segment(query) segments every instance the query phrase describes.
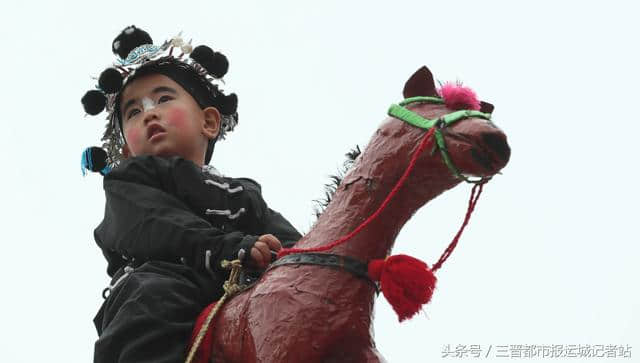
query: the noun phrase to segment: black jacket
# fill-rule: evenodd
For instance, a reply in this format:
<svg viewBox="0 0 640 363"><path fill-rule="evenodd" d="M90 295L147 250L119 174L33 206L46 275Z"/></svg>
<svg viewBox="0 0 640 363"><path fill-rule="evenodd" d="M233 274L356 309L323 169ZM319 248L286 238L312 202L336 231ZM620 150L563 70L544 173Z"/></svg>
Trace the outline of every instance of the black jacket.
<svg viewBox="0 0 640 363"><path fill-rule="evenodd" d="M211 269L218 270L221 259L237 259L238 251L243 247L248 253L260 234L274 234L287 247L292 246L302 235L282 216L268 207L262 197L260 184L250 179L223 177L196 165L192 162L178 157L166 158L151 156L142 156L128 159L104 177L104 188L106 196L105 218L94 231L95 240L108 261L107 273L111 276L121 267L132 262L137 265L150 260L157 260L186 264L198 271L205 270L207 250Z"/></svg>

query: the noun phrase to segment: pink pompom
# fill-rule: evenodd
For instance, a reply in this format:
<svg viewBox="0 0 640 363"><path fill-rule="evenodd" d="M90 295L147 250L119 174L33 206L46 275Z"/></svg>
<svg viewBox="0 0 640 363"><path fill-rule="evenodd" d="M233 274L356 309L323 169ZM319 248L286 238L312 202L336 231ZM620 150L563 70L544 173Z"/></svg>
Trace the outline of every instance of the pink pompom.
<svg viewBox="0 0 640 363"><path fill-rule="evenodd" d="M473 90L460 84L447 82L437 91L443 99L447 108L455 110L469 109L470 110L480 110L480 102Z"/></svg>

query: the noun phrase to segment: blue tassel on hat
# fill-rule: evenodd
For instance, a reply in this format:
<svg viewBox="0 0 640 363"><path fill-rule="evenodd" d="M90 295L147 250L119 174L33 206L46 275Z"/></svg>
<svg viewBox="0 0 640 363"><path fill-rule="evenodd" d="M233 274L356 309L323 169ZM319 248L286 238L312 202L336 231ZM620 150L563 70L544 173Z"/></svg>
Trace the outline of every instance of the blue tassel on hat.
<svg viewBox="0 0 640 363"><path fill-rule="evenodd" d="M87 171L98 172L103 176L110 172L112 168L108 163L108 159L107 154L105 150L99 147L89 147L83 151L82 155L81 164L81 169L84 177Z"/></svg>

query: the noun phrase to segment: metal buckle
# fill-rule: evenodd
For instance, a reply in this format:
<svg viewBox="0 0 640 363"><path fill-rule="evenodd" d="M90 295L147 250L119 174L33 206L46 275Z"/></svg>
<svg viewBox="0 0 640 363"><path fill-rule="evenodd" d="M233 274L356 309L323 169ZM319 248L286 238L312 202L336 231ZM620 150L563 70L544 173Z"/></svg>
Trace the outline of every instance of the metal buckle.
<svg viewBox="0 0 640 363"><path fill-rule="evenodd" d="M123 268L123 275L118 278L115 282L116 283L111 284L104 289L103 288L102 295L103 299L107 299L110 295L113 290L127 277L134 271L134 267L128 265Z"/></svg>

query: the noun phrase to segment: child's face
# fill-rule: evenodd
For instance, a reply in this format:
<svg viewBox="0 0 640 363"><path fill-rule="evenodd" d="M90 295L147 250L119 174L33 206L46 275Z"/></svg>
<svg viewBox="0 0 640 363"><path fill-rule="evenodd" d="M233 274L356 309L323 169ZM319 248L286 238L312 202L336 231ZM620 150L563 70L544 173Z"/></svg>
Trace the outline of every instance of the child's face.
<svg viewBox="0 0 640 363"><path fill-rule="evenodd" d="M192 161L199 165L204 164L204 157L209 140L218 135L220 121L220 116L217 110L212 107L201 109L193 97L177 83L168 77L160 74L151 74L135 80L125 88L121 98L121 110L122 125L126 141L124 152L125 157L144 155L169 156L179 156Z"/></svg>

